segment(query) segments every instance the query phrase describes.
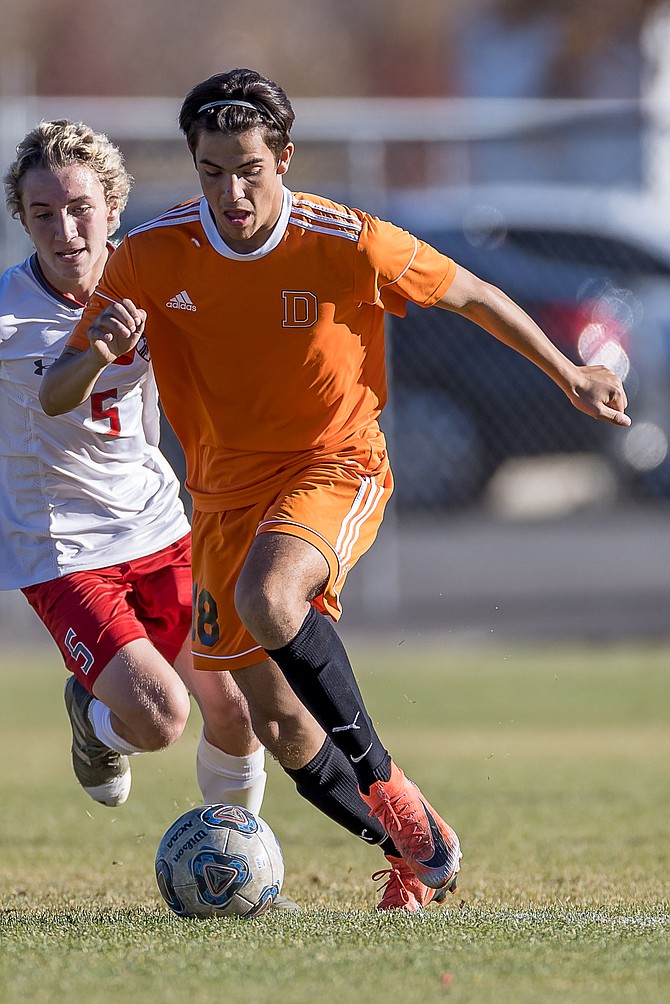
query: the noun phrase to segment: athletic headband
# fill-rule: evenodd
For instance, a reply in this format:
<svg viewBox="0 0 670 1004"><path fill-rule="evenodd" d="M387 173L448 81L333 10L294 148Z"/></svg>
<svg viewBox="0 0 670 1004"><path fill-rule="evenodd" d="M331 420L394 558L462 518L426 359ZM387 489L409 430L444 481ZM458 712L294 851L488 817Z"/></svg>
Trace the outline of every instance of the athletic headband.
<svg viewBox="0 0 670 1004"><path fill-rule="evenodd" d="M258 112L260 109L255 105L245 100L229 99L225 99L208 103L200 107L197 113L198 115L205 111L209 111L224 106L238 106L250 108Z"/></svg>

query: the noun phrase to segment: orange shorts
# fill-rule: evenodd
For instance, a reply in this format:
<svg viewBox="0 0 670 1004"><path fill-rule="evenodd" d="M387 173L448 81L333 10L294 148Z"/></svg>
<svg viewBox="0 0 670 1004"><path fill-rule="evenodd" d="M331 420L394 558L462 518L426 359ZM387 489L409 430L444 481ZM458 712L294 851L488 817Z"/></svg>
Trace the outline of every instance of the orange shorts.
<svg viewBox="0 0 670 1004"><path fill-rule="evenodd" d="M263 661L267 656L241 622L234 605L235 586L255 536L264 532L279 532L299 537L314 545L324 556L329 566L329 576L322 592L312 602L317 609L338 621L341 614L339 595L348 572L372 544L380 527L385 506L392 492L393 482L385 451L372 462L373 469L337 458L319 462L299 472L280 490L248 507L220 512L194 511L192 524L193 614L193 652L195 668L201 670L236 670Z"/></svg>

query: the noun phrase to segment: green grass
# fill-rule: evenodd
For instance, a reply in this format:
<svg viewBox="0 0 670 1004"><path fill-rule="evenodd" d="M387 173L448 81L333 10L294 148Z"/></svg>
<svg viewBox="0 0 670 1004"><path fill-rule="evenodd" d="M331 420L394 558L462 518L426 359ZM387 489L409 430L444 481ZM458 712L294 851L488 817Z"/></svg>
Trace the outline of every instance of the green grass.
<svg viewBox="0 0 670 1004"><path fill-rule="evenodd" d="M277 1000L287 1004L369 1002L589 1002L657 1002L670 996L669 779L670 646L450 650L448 643L380 640L375 646L350 645L363 691L387 745L459 832L465 853L460 890L443 909L430 908L419 916L379 915L370 873L384 863L378 851L354 840L297 798L286 776L271 760L264 814L280 837L286 860L286 891L305 907L300 914L272 914L254 921L179 921L161 901L153 877L154 848L174 817L199 801L192 762L200 727L195 716L178 746L134 761L133 794L118 811L97 806L78 789L69 765L69 731L62 701L63 671L55 651L5 653L0 669L0 802L0 1003L126 1002L130 1004L241 999L252 1004Z"/></svg>

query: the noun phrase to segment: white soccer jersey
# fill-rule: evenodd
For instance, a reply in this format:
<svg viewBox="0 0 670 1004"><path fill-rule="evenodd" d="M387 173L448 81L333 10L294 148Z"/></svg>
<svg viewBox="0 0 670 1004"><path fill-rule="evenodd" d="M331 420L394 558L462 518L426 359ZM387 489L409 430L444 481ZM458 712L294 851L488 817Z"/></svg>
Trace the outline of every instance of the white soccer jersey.
<svg viewBox="0 0 670 1004"><path fill-rule="evenodd" d="M128 365L112 364L102 373L89 400L72 412L53 418L43 413L38 396L41 378L47 367L60 355L82 308L50 287L39 272L34 255L7 271L0 279L0 589L15 589L54 579L74 571L106 567L153 553L184 536L190 528L179 497L179 481L159 449L159 415L157 393L150 363L138 350Z"/></svg>

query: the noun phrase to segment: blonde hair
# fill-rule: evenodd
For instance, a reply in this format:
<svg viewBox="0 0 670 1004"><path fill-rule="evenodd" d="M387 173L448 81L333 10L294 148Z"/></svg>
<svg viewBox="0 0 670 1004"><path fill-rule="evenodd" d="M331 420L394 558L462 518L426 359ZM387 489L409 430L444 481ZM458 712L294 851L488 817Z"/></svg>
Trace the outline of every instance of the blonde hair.
<svg viewBox="0 0 670 1004"><path fill-rule="evenodd" d="M108 236L118 229L120 215L127 203L133 180L126 170L121 152L104 134L96 133L83 123L61 119L52 121L42 121L26 135L16 148L17 157L10 165L3 179L7 208L13 217L20 218L22 210L23 183L26 173L33 168L52 170L76 164L81 164L91 169L98 177L108 206L115 205L116 211L108 226Z"/></svg>

